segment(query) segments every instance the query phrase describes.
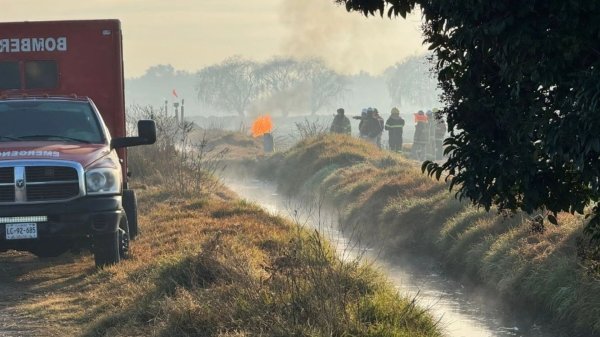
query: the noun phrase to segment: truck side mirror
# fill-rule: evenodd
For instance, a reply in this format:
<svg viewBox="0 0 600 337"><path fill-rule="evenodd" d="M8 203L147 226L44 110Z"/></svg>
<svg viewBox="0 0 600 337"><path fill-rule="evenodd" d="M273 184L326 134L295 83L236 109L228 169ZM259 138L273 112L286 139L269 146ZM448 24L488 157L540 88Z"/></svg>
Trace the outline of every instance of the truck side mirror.
<svg viewBox="0 0 600 337"><path fill-rule="evenodd" d="M142 145L153 144L156 142L156 126L154 120L139 120L138 123L138 137L125 137L115 138L111 140L111 148L115 149L120 148Z"/></svg>
<svg viewBox="0 0 600 337"><path fill-rule="evenodd" d="M157 136L156 135L156 125L154 120L142 120L138 121L138 137L144 138L147 141L143 144L154 144L156 141Z"/></svg>

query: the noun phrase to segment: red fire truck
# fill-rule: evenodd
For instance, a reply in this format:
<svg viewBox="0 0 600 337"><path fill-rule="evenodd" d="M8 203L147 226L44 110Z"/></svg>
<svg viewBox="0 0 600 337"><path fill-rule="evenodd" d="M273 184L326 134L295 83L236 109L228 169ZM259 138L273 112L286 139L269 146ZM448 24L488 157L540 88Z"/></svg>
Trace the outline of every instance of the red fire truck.
<svg viewBox="0 0 600 337"><path fill-rule="evenodd" d="M90 248L94 254L96 266L115 264L128 255L129 240L138 235L136 195L128 186L126 147L154 143L156 138L155 123L150 120L138 121L138 137L126 137L126 130L121 26L119 20L87 20L83 21L28 22L0 23L0 252L11 249L29 251L40 257L56 256L73 249Z"/></svg>

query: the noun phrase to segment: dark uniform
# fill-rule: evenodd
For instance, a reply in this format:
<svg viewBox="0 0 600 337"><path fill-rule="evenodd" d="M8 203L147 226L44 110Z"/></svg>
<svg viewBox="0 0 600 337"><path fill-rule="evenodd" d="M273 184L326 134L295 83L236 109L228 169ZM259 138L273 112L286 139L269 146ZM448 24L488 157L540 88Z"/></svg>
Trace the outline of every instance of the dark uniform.
<svg viewBox="0 0 600 337"><path fill-rule="evenodd" d="M390 150L396 152L401 153L403 144L403 128L405 124L405 120L399 116L399 112L397 108L393 108L391 116L387 120L385 124L385 130L387 130L389 134L389 144Z"/></svg>
<svg viewBox="0 0 600 337"><path fill-rule="evenodd" d="M423 111L419 111L415 116L415 129L413 145L412 149L412 153L415 158L420 160L424 159L427 145L428 141L428 119Z"/></svg>
<svg viewBox="0 0 600 337"><path fill-rule="evenodd" d="M377 141L381 134L383 130L383 126L381 122L375 115L374 110L369 110L366 117L363 121L363 123L361 132L364 132L366 136L366 139L375 144L377 144Z"/></svg>
<svg viewBox="0 0 600 337"><path fill-rule="evenodd" d="M350 135L351 133L351 127L350 120L345 116L344 115L344 109L341 108L337 110L337 115L335 116L330 128L330 132L335 133L346 134Z"/></svg>
<svg viewBox="0 0 600 337"><path fill-rule="evenodd" d="M359 131L359 134L360 138L367 138L366 129L364 126L365 124L364 122L367 118L367 109L363 109L360 117L352 117L360 120L358 127Z"/></svg>

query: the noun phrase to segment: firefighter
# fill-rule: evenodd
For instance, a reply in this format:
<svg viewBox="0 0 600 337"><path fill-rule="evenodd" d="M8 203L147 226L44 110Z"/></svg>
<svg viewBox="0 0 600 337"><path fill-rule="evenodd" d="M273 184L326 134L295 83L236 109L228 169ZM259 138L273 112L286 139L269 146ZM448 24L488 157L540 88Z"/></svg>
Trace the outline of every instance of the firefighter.
<svg viewBox="0 0 600 337"><path fill-rule="evenodd" d="M366 128L363 126L365 125L364 121L366 120L367 116L368 109L367 108L363 108L361 112L361 116L355 116L352 118L360 120L358 128L359 128L359 137L362 138L367 138L366 132Z"/></svg>
<svg viewBox="0 0 600 337"><path fill-rule="evenodd" d="M398 153L402 153L403 137L403 128L405 124L405 120L399 115L399 111L395 106L391 111L391 116L387 120L385 124L385 130L387 130L389 134L389 144L390 150Z"/></svg>
<svg viewBox="0 0 600 337"><path fill-rule="evenodd" d="M421 160L424 158L427 144L428 130L427 128L428 124L428 119L424 112L421 110L414 114L415 120L415 130L413 144L411 152L414 158Z"/></svg>
<svg viewBox="0 0 600 337"><path fill-rule="evenodd" d="M364 132L366 139L373 144L377 144L377 138L381 135L383 127L380 122L375 116L375 111L372 107L367 110L367 116L362 122L362 127L361 132Z"/></svg>
<svg viewBox="0 0 600 337"><path fill-rule="evenodd" d="M344 111L345 112L343 108L339 108L338 110L337 108L337 116L336 114L330 128L330 132L333 133L345 134L350 135L351 133L351 127L350 120L344 115Z"/></svg>

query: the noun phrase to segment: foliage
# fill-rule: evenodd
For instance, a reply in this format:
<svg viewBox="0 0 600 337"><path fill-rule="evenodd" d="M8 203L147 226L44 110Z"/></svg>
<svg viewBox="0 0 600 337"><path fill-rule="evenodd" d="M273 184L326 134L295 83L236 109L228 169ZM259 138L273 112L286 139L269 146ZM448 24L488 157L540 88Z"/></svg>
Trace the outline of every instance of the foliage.
<svg viewBox="0 0 600 337"><path fill-rule="evenodd" d="M529 213L543 207L554 213L564 211L583 213L589 202L597 203L600 199L600 118L598 114L600 95L600 52L597 48L600 42L600 2L584 0L562 1L555 0L524 3L516 0L495 2L402 0L337 0L351 10L358 10L367 15L382 14L405 16L419 4L425 20L424 35L437 59L436 68L446 107L443 112L452 131L446 143L449 160L443 164L427 162L423 168L439 179L445 172L453 185L458 187L458 196L467 198L489 210L492 205L511 210L521 209ZM600 218L595 216L588 227L600 238Z"/></svg>

